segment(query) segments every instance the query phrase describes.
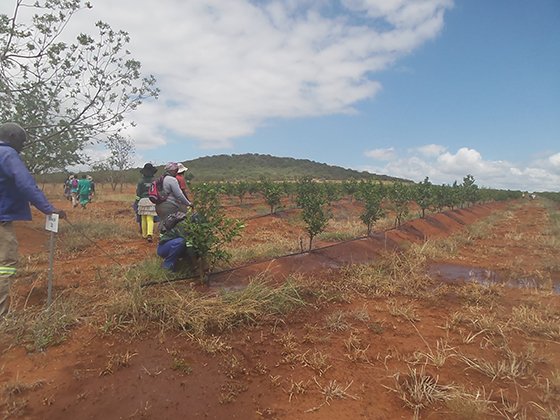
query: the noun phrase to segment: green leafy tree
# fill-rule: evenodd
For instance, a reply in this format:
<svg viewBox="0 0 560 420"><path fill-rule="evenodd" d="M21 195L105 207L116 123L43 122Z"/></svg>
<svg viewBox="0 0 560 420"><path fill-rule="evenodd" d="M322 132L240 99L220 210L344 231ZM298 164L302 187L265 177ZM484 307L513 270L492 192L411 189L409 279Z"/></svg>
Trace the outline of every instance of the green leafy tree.
<svg viewBox="0 0 560 420"><path fill-rule="evenodd" d="M233 192L239 199L240 206L241 205L243 205L243 201L245 196L249 191L249 186L247 182L243 181L239 181L234 184Z"/></svg>
<svg viewBox="0 0 560 420"><path fill-rule="evenodd" d="M381 182L375 183L369 181L360 183L356 193L357 199L363 203L364 209L360 216L360 218L367 228L367 232L368 236L371 235L372 229L376 221L383 217L384 213L382 206L382 202L385 196L385 189Z"/></svg>
<svg viewBox="0 0 560 420"><path fill-rule="evenodd" d="M326 208L327 201L324 189L310 178L304 178L298 182L298 191L297 202L298 206L302 208L302 218L306 226L306 230L309 237L309 250L312 250L313 240L319 233L323 232L326 227L331 216L330 211Z"/></svg>
<svg viewBox="0 0 560 420"><path fill-rule="evenodd" d="M270 207L270 214L274 214L276 207L280 205L283 192L283 189L281 185L268 180L261 182L261 191L267 203Z"/></svg>
<svg viewBox="0 0 560 420"><path fill-rule="evenodd" d="M282 184L283 193L288 197L290 201L293 201L293 197L296 192L296 184L293 182L286 181L282 181L281 186Z"/></svg>
<svg viewBox="0 0 560 420"><path fill-rule="evenodd" d="M248 192L252 197L260 191L260 184L257 182L248 182L248 189L247 187Z"/></svg>
<svg viewBox="0 0 560 420"><path fill-rule="evenodd" d="M400 226L409 213L409 202L413 199L412 192L410 187L401 182L394 182L389 190L389 197L391 201L392 209L395 214L395 220L394 225L395 227Z"/></svg>
<svg viewBox="0 0 560 420"><path fill-rule="evenodd" d="M433 205L434 209L438 212L442 212L446 206L447 201L447 197L449 186L445 185L433 185Z"/></svg>
<svg viewBox="0 0 560 420"><path fill-rule="evenodd" d="M474 177L469 174L463 178L463 182L461 186L462 191L462 195L463 201L470 204L470 205L474 205L478 201L480 196L480 192L478 186L476 185Z"/></svg>
<svg viewBox="0 0 560 420"><path fill-rule="evenodd" d="M427 209L434 205L434 196L435 192L433 184L430 182L428 176L423 181L416 185L415 194L415 200L421 209L421 217L424 218L426 209Z"/></svg>
<svg viewBox="0 0 560 420"><path fill-rule="evenodd" d="M446 206L452 210L459 206L462 201L461 196L461 188L455 180L451 186L445 185L447 191L446 196Z"/></svg>
<svg viewBox="0 0 560 420"><path fill-rule="evenodd" d="M323 188L326 196L326 198L330 206L333 202L339 201L342 196L342 188L341 184L333 182L324 182L322 185Z"/></svg>
<svg viewBox="0 0 560 420"><path fill-rule="evenodd" d="M80 0L38 0L31 3L15 0L13 16L0 15L0 121L16 121L26 129L31 139L22 154L30 170L36 174L63 169L67 166L87 162L83 148L97 141L104 140L108 133L117 133L133 123L125 119L127 115L146 99L156 97L158 93L153 76L141 77L140 62L132 58L126 46L130 42L127 32L113 30L107 23L97 22L97 35L79 34L72 44L61 40L69 22L77 11L84 8L91 8L91 4ZM34 15L29 23L19 21L23 8Z"/></svg>
<svg viewBox="0 0 560 420"><path fill-rule="evenodd" d="M189 233L187 240L188 246L192 247L195 253L200 258L199 267L199 274L200 282L203 282L207 270L211 269L217 262L229 260L230 255L225 249L225 245L229 243L240 234L244 226L242 222L236 219L226 217L220 203L219 197L222 192L220 186L205 184L206 183L193 186L194 200L194 204L196 211L196 216L192 218L187 219L187 229Z"/></svg>
<svg viewBox="0 0 560 420"><path fill-rule="evenodd" d="M348 195L350 202L351 204L356 193L358 193L359 187L359 183L354 179L350 179L348 180L344 180L342 183L342 189L346 195Z"/></svg>

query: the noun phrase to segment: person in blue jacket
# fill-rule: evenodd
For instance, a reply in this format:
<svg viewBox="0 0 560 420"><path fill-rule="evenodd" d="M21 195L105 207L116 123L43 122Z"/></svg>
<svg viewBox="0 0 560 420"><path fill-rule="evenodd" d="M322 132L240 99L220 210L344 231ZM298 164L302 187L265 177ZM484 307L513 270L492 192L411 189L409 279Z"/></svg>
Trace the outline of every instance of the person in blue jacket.
<svg viewBox="0 0 560 420"><path fill-rule="evenodd" d="M33 177L28 170L19 155L27 139L26 131L18 124L10 122L0 125L0 319L8 312L9 304L9 292L11 278L15 275L18 255L17 250L17 241L12 222L19 220L31 220L31 214L30 203L46 215L58 213L61 218L65 217L64 211L55 209L38 187Z"/></svg>

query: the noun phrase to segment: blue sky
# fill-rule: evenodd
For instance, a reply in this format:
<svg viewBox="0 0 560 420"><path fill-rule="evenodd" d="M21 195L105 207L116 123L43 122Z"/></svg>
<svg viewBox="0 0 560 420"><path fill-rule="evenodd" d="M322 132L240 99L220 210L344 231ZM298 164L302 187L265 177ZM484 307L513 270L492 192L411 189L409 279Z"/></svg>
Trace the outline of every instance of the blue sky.
<svg viewBox="0 0 560 420"><path fill-rule="evenodd" d="M141 61L145 72L156 76L161 92L159 101L144 104L132 117L138 125L128 133L137 145L137 163L185 160L215 154L261 153L307 159L421 181L426 175L435 183L450 183L472 173L480 186L529 190L560 191L560 1L556 0L227 0L191 0L184 2L137 0L94 0L92 9L81 12L73 21L74 29L87 32L95 20L101 19L130 33L133 56Z"/></svg>

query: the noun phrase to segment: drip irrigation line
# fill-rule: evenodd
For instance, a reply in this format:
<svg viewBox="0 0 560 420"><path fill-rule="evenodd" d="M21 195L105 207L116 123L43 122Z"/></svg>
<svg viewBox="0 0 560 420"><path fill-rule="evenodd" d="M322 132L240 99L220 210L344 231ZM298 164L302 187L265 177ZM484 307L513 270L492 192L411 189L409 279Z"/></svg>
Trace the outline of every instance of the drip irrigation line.
<svg viewBox="0 0 560 420"><path fill-rule="evenodd" d="M210 276L219 275L239 270L258 264L260 264L291 257L302 255L307 255L343 244L357 241L365 239L374 239L371 235L367 235L358 237L317 248L310 250L291 253L278 256L263 260L250 262L243 265L238 266L214 272L207 273L209 283ZM163 285L180 281L194 280L199 278L196 276L191 276L191 277L166 280L162 281L154 280L141 284L141 287L146 287L156 285ZM397 228L389 228L381 233L386 233ZM335 259L325 256L331 260L336 261Z"/></svg>
<svg viewBox="0 0 560 420"><path fill-rule="evenodd" d="M100 246L99 246L97 242L92 239L87 235L84 233L83 229L82 229L76 225L75 225L69 221L67 217L62 220L64 220L73 228L77 230L90 242L96 247L100 250L108 257L120 267L123 267L122 264Z"/></svg>
<svg viewBox="0 0 560 420"><path fill-rule="evenodd" d="M250 262L243 265L222 270L215 272L206 273L207 279L206 284L208 285L210 280L210 276L214 276L242 269L251 266L268 262L270 263L276 260L292 257L299 255L305 255L337 246L342 244L349 243L365 239L374 239L372 234L366 235L339 242L310 250L291 253L260 261ZM141 288L156 285L164 285L180 281L194 280L199 278L199 276L191 276L191 277L166 280L162 281L154 280L141 284ZM385 238L388 232L399 230L401 226L399 225L377 232L384 234ZM260 215L252 218L270 216L270 214L265 215ZM330 257L325 256L333 261L337 262L336 260ZM244 220L251 220L250 219L241 219Z"/></svg>

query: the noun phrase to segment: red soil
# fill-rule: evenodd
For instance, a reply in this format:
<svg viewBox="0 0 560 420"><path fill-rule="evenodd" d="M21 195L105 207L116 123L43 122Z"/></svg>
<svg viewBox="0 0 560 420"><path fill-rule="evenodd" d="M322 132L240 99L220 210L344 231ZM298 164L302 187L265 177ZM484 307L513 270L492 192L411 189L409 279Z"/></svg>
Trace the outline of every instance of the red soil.
<svg viewBox="0 0 560 420"><path fill-rule="evenodd" d="M232 349L215 354L207 354L183 333L153 329L135 334L127 331L105 335L87 326L75 328L66 341L41 353L29 353L21 346L6 347L1 351L0 383L30 385L27 389L9 394L6 387L0 409L16 418L43 419L199 418L222 419L278 418L283 419L378 419L411 418L412 413L391 389L395 387L393 372L408 372L405 357L418 350L427 351L425 342L435 349L436 341L446 336L453 345L460 345L461 339L457 332L445 332L441 327L461 305L453 300L413 300L420 320L415 326L388 313L385 298L357 298L352 301L335 300L327 304L307 307L282 318L252 326L237 328L218 337ZM376 233L370 238L326 245L307 253L255 263L210 277L210 291L247 284L251 277L265 272L278 283L298 273L332 283L341 280L336 269L344 265L375 260L380 254L407 244L450 235L506 206L502 203L441 213L410 221L399 228ZM542 232L546 227L546 215L540 206L526 205L516 210L512 218L500 222L488 237L478 239L447 262L502 270L513 259L521 258L527 271L541 267L544 249L510 247L505 236L508 232ZM75 286L98 288L95 273L99 267L114 264L113 258L123 265L138 261L154 253L155 246L138 238L117 243L102 240L77 258L58 256L56 264L56 293ZM491 379L476 371L466 369L457 358L450 358L443 368L427 367L427 372L444 384L462 383L472 392L481 389L503 391L502 398L516 402L516 387L511 382ZM44 277L47 234L42 229L41 216L34 223L17 225L22 257L43 256L37 268L41 281L29 304L40 304L44 299ZM294 239L302 234L301 228L290 224L287 217L267 216L248 220L244 238L249 238L259 232L281 229ZM558 296L533 296L527 291L506 288L498 301L506 312L521 302L529 301L559 309ZM551 340L531 337L537 352L547 357L535 367L537 374L545 376L560 365L559 344ZM370 313L368 322L350 319L348 329L338 332L325 329L325 317L338 311L349 314L365 308ZM135 229L131 213L117 202L100 202L91 206L95 216L123 220ZM366 361L350 361L345 343L353 334L367 346ZM451 413L443 404L436 404L422 411L422 415L434 419L450 419ZM304 363L317 353L328 355L328 371L321 373ZM528 382L519 380L523 395L522 402L539 401L540 389L523 386ZM15 285L14 292L23 296L29 292L34 272ZM511 347L519 350L528 338L519 330L508 337ZM346 390L342 398L327 398L325 387L330 384ZM476 343L468 346L469 355L489 357L489 352ZM108 369L115 357L129 355L128 363ZM252 211L232 206L227 213L248 217ZM174 287L179 293L190 285L181 282L154 288ZM70 212L70 221L85 217L76 210ZM345 204L345 211L355 210L356 205ZM111 259L101 249L115 255Z"/></svg>

